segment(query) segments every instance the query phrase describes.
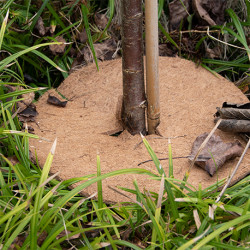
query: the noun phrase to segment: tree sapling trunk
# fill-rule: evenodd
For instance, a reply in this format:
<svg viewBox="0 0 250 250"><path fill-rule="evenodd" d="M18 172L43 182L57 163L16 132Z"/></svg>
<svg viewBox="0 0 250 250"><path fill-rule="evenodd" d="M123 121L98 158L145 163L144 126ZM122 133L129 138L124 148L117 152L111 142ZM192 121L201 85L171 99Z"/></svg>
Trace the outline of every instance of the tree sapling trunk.
<svg viewBox="0 0 250 250"><path fill-rule="evenodd" d="M143 40L142 21L143 17L142 6L142 0L122 0L122 51L123 55L122 58L123 80L123 100L121 116L122 121L125 128L133 135L140 133L144 134L146 133L145 122L145 114L146 102L144 82L143 50Z"/></svg>

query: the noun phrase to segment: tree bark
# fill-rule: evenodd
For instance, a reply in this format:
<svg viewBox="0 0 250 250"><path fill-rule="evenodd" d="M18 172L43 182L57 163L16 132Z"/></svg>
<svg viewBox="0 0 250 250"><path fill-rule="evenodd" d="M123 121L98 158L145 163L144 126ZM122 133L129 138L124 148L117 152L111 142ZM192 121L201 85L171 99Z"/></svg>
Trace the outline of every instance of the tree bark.
<svg viewBox="0 0 250 250"><path fill-rule="evenodd" d="M142 0L122 0L122 58L123 80L123 101L121 118L123 123L123 126L133 135L140 133L146 134L145 119L145 114L146 102L144 82L143 50L143 40L142 21L143 17L142 6Z"/></svg>

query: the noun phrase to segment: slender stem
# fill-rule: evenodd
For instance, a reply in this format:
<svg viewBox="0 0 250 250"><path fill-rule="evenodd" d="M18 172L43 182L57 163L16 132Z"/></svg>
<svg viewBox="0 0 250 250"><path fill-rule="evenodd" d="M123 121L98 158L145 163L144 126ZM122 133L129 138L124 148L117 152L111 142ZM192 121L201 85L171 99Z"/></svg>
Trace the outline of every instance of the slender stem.
<svg viewBox="0 0 250 250"><path fill-rule="evenodd" d="M148 133L152 134L156 133L156 129L160 122L160 112L159 89L158 64L159 49L158 46L158 0L145 0L145 4L146 36L146 92L148 105L147 114Z"/></svg>

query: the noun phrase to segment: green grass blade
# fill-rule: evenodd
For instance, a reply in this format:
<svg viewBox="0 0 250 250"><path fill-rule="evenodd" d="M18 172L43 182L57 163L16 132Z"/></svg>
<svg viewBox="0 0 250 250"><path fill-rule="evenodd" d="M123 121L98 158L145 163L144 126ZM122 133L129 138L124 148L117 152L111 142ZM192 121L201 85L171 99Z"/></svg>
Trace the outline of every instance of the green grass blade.
<svg viewBox="0 0 250 250"><path fill-rule="evenodd" d="M66 72L66 71L62 69L62 68L55 64L53 60L52 60L48 57L42 53L38 51L35 49L31 51L33 53L43 59L48 63L52 65L54 67L60 71L65 72ZM13 45L13 47L20 48L24 50L27 50L28 48L27 46L19 45ZM47 45L54 44L62 44L62 42L56 42L52 43L47 43ZM36 45L34 47L38 46L40 45Z"/></svg>
<svg viewBox="0 0 250 250"><path fill-rule="evenodd" d="M244 64L244 61L245 63L247 58L247 60L249 59L245 56L233 61L227 61L212 59L203 59L202 61L203 63L207 63L216 65L220 65L224 67L226 66L229 67L237 67L241 68L245 70L249 68L250 66L250 64ZM213 71L219 72L216 69Z"/></svg>
<svg viewBox="0 0 250 250"><path fill-rule="evenodd" d="M137 183L136 180L133 183L135 187L136 191L141 203L143 204L143 208L145 211L149 216L152 222L152 230L155 230L155 235L157 235L153 238L157 238L155 237L158 236L158 240L161 242L165 242L164 241L165 236L164 231L160 224L158 222L153 214L154 213L155 215L155 211L151 211L151 210L147 204L141 192L140 191Z"/></svg>
<svg viewBox="0 0 250 250"><path fill-rule="evenodd" d="M138 168L130 168L128 169L123 169L114 171L109 173L103 174L100 176L89 180L81 184L66 194L60 199L55 202L53 208L52 208L43 216L41 224L44 224L50 220L54 218L56 211L58 211L58 208L62 207L71 199L77 194L84 189L93 184L101 180L119 175L126 174L143 174L151 176L155 175L151 172L147 170Z"/></svg>
<svg viewBox="0 0 250 250"><path fill-rule="evenodd" d="M247 22L250 22L250 1L249 0L245 0L245 2L247 9Z"/></svg>
<svg viewBox="0 0 250 250"><path fill-rule="evenodd" d="M247 214L242 216L241 216L235 219L223 224L223 225L201 240L199 243L195 245L192 249L195 250L201 249L206 243L208 243L215 238L220 236L220 234L230 229L230 228L235 226L246 221L250 220L250 213ZM189 242L184 245L183 244L182 249L185 249L186 244L189 245L190 242Z"/></svg>
<svg viewBox="0 0 250 250"><path fill-rule="evenodd" d="M173 172L173 166L172 151L171 141L169 138L168 143L168 149L169 163L169 178L173 178L174 177Z"/></svg>
<svg viewBox="0 0 250 250"><path fill-rule="evenodd" d="M36 62L36 59L38 58L30 58L30 54L29 56L23 55L22 54L22 59L24 60L35 68L43 73L45 73L45 70L43 69L43 65L40 65L42 64ZM17 51L11 46L15 46L14 45L10 45L2 44L2 48L7 51L13 54L17 53L19 51ZM6 69L7 68L3 69L6 70ZM1 65L1 61L0 63Z"/></svg>
<svg viewBox="0 0 250 250"><path fill-rule="evenodd" d="M56 21L61 27L62 29L66 29L66 28L65 24L64 24L59 16L58 17L57 10L56 12L50 4L49 5L49 0L47 4L46 5L46 6L51 14L52 14ZM67 36L70 40L71 38L70 33L66 33Z"/></svg>
<svg viewBox="0 0 250 250"><path fill-rule="evenodd" d="M71 6L71 7L67 13L67 16L71 16L72 12L74 8L79 2L81 0L78 0L74 1L74 2Z"/></svg>
<svg viewBox="0 0 250 250"><path fill-rule="evenodd" d="M6 241L4 245L3 250L7 250L11 248L10 247L13 242L18 236L22 232L23 232L25 228L30 221L31 217L30 215L26 215L21 221L18 226L15 230ZM22 211L23 210L19 211L22 212Z"/></svg>
<svg viewBox="0 0 250 250"><path fill-rule="evenodd" d="M78 21L74 23L70 25L69 25L57 33L53 36L55 38L65 33L65 35L67 31L76 26L81 22L79 21Z"/></svg>
<svg viewBox="0 0 250 250"><path fill-rule="evenodd" d="M25 0L24 4L26 8L26 16L25 14L26 18L26 22L28 20L30 7L31 3L31 0Z"/></svg>
<svg viewBox="0 0 250 250"><path fill-rule="evenodd" d="M34 206L34 210L31 221L31 233L30 231L31 237L31 249L36 249L37 247L37 243L38 225L38 221L40 205L43 194L44 188L44 187L40 185L47 179L49 172L53 159L55 151L56 145L57 140L55 140L53 144L49 154L43 168L41 177L39 183L39 190L36 195L35 200Z"/></svg>
<svg viewBox="0 0 250 250"><path fill-rule="evenodd" d="M158 172L161 176L163 173L165 177L166 175L164 171L158 158L149 144L145 137L141 135L143 142L148 152L156 167Z"/></svg>
<svg viewBox="0 0 250 250"><path fill-rule="evenodd" d="M9 56L1 61L0 66L0 72L9 64L19 57L29 52L32 52L40 56L43 55L43 58L46 58L43 54L35 50L42 47L51 45L52 44L61 44L61 42L56 42L54 43L46 43L33 46L18 52L10 56ZM63 71L62 69L59 69L58 65L56 68ZM49 58L49 60L47 59L49 63L51 61ZM17 44L16 46L18 46Z"/></svg>
<svg viewBox="0 0 250 250"><path fill-rule="evenodd" d="M8 185L6 185L4 176L3 175L2 171L0 171L0 189L2 193L2 197L3 196L1 199L6 202L8 201L8 198L6 197L12 196L12 194L11 190ZM3 165L2 162L1 165Z"/></svg>
<svg viewBox="0 0 250 250"><path fill-rule="evenodd" d="M30 221L32 217L33 209L33 207L28 214L24 216L24 219L22 219L18 226L15 230L16 231L12 232L10 239L9 237L5 244L6 247L10 247L10 246L16 238L17 236L21 234L23 230ZM56 186L45 195L42 200L40 204L40 210L48 200L52 197L53 193L56 189L60 183ZM29 200L38 192L39 188L39 187L30 195L32 196L27 199ZM26 239L26 240L30 241L30 234ZM27 248L28 247L24 248L27 249ZM24 244L25 246L25 243Z"/></svg>
<svg viewBox="0 0 250 250"><path fill-rule="evenodd" d="M155 212L155 221L159 224L160 224L161 212L162 201L164 190L164 175L162 175L162 179L161 179L159 192L158 196L158 200ZM154 247L155 244L156 246L157 235L157 233L154 226L152 232L152 237L151 241Z"/></svg>
<svg viewBox="0 0 250 250"><path fill-rule="evenodd" d="M90 48L92 52L95 63L98 71L99 71L99 68L97 59L94 47L92 38L89 25L88 18L88 11L87 7L83 4L81 4L81 7L83 15L84 24L87 35Z"/></svg>
<svg viewBox="0 0 250 250"><path fill-rule="evenodd" d="M236 27L237 30L239 35L242 39L243 41L244 39L246 43L246 39L244 31L240 22L237 16L233 10L231 9L227 9L226 11L230 16L231 17L235 27Z"/></svg>
<svg viewBox="0 0 250 250"><path fill-rule="evenodd" d="M146 137L142 136L144 144L153 161L154 162L157 169L160 175L164 174L165 178L166 176L166 175L156 155L146 139L144 138ZM165 188L167 192L169 201L170 201L171 206L173 215L175 219L179 218L179 215L176 203L174 200L174 195L172 191L171 187L167 181L165 181Z"/></svg>
<svg viewBox="0 0 250 250"><path fill-rule="evenodd" d="M5 17L2 23L0 33L0 51L2 48L2 44L4 36L4 35L6 28L9 14L9 10L8 9Z"/></svg>
<svg viewBox="0 0 250 250"><path fill-rule="evenodd" d="M137 246L127 241L121 240L114 240L113 242L117 245L125 246L126 247L130 247L128 248L136 250L140 250L142 249Z"/></svg>
<svg viewBox="0 0 250 250"><path fill-rule="evenodd" d="M49 245L52 241L56 239L56 238L59 234L60 233L64 230L63 224L63 220L66 221L70 218L75 211L82 203L82 202L86 200L87 199L83 199L73 204L73 206L64 214L63 218L60 219L56 224L50 231L48 235L43 243L41 247L41 249L48 249Z"/></svg>
<svg viewBox="0 0 250 250"><path fill-rule="evenodd" d="M115 213L111 212L113 211L107 208L105 211L105 215L108 217L108 221L109 220L111 225L113 225L113 228L112 229L114 230L115 234L118 239L121 239L121 237L119 233L118 229L112 215L113 214ZM106 208L106 205L105 206Z"/></svg>
<svg viewBox="0 0 250 250"><path fill-rule="evenodd" d="M97 182L98 198L98 207L99 209L103 208L103 197L102 193L103 195L102 186L102 180L101 180ZM101 176L101 170L100 161L100 157L101 156L97 155L97 177ZM101 216L102 218L102 213Z"/></svg>
<svg viewBox="0 0 250 250"><path fill-rule="evenodd" d="M29 168L28 169L29 164L29 160L27 156L25 155L22 143L20 137L15 134L15 133L13 134L14 140L13 142L11 133L9 136L9 140L10 140L12 145L15 145L15 151L17 148L18 152L16 150L16 156L18 155L18 159L20 159L20 163L22 163L24 167L28 170ZM10 126L11 130L16 130L16 127L11 115L9 111L10 110L6 110L6 112Z"/></svg>
<svg viewBox="0 0 250 250"><path fill-rule="evenodd" d="M35 135L36 134L31 134L27 132L18 131L14 130L1 130L0 128L0 134L7 135L11 135L9 134L13 135L22 136L26 138L23 138L27 140L28 138L39 139L39 136ZM28 151L28 145L25 145L24 149L24 153L27 157L28 159L29 154L27 153Z"/></svg>
<svg viewBox="0 0 250 250"><path fill-rule="evenodd" d="M25 134L23 138L24 152L25 156L29 159L30 159L29 146L29 139L28 126L29 125L25 124ZM28 164L27 166L30 170L30 163L28 160ZM37 135L37 139L39 138Z"/></svg>
<svg viewBox="0 0 250 250"><path fill-rule="evenodd" d="M159 29L160 29L164 36L166 36L166 39L179 50L181 49L179 47L171 37L169 34L169 33L166 32L164 28L161 24L162 23L158 22Z"/></svg>
<svg viewBox="0 0 250 250"><path fill-rule="evenodd" d="M159 0L158 7L158 18L159 20L162 14L165 1L163 0Z"/></svg>
<svg viewBox="0 0 250 250"><path fill-rule="evenodd" d="M29 201L28 200L24 202L17 207L11 210L7 213L3 215L5 216L0 217L0 225L1 225L11 217L19 212L23 210L24 211L29 204Z"/></svg>
<svg viewBox="0 0 250 250"><path fill-rule="evenodd" d="M43 0L43 4L42 5L36 14L36 15L32 21L32 22L29 29L30 29L31 33L32 32L38 20L46 6L49 1L50 0Z"/></svg>
<svg viewBox="0 0 250 250"><path fill-rule="evenodd" d="M94 200L92 203L99 222L105 226L103 219L103 211L99 211L97 208L96 203ZM108 239L110 244L111 244L112 248L113 249L118 250L118 249L113 241L113 240L109 232L108 228L106 228L104 227L103 229Z"/></svg>
<svg viewBox="0 0 250 250"><path fill-rule="evenodd" d="M114 5L114 0L109 0L109 5L110 13L108 22L104 29L99 36L97 40L103 39L102 38L103 34L105 34L105 33L108 29L112 21L112 20L114 13L115 6Z"/></svg>
<svg viewBox="0 0 250 250"><path fill-rule="evenodd" d="M228 244L213 241L208 243L210 244L209 245L216 247L215 248L215 249L219 249L234 250L244 250L247 248L238 246L233 246L227 243Z"/></svg>
<svg viewBox="0 0 250 250"><path fill-rule="evenodd" d="M0 95L0 100L3 100L7 98L11 98L16 97L20 95L29 93L34 92L45 88L30 88L28 89L18 90L13 92L5 93L7 94Z"/></svg>
<svg viewBox="0 0 250 250"><path fill-rule="evenodd" d="M15 0L8 0L6 1L5 1L3 6L0 11L0 15L1 17L6 10L7 12L10 6Z"/></svg>
<svg viewBox="0 0 250 250"><path fill-rule="evenodd" d="M55 249L61 249L60 245L58 245L62 242L63 242L69 238L80 233L80 234L83 233L93 230L97 230L100 231L104 229L104 228L108 228L111 226L107 225L104 225L106 226L101 226L85 228L73 231L73 232L66 235L67 236L62 237L50 245L49 248L45 249L43 248L40 250ZM96 248L94 249L99 249L103 247L101 246L96 247L98 248ZM55 247L56 245L57 247L57 248Z"/></svg>

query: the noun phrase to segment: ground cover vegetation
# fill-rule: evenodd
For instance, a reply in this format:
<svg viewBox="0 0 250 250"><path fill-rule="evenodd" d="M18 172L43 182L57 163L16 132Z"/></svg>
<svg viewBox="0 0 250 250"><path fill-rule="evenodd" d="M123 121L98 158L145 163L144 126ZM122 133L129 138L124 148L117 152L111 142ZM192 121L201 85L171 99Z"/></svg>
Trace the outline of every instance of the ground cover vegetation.
<svg viewBox="0 0 250 250"><path fill-rule="evenodd" d="M144 137L143 142L155 164L158 174L141 169L125 169L101 175L101 159L97 155L97 174L93 176L85 176L61 182L56 179L56 175L48 176L56 149L56 140L44 166L39 166L36 156L32 156L29 150L29 138L37 138L20 119L19 113L23 108L21 104L25 102L27 95L31 96L30 101L34 102L33 92L37 97L49 88L58 86L62 80L78 67L94 61L98 69L98 60L111 59L120 55L120 22L119 1L51 0L36 1L28 0L21 1L7 0L0 3L1 28L0 33L0 98L1 102L0 155L0 249L172 249L246 249L249 245L249 192L249 176L221 193L221 188L227 180L220 180L204 190L201 186L197 189L188 183L188 172L183 180L174 179L171 148L169 143L169 173L164 172L156 155ZM165 55L177 55L190 59L212 71L218 72L235 83L247 94L249 81L249 38L250 2L246 1L227 1L225 20L223 24L200 28L196 25L195 16L190 9L186 18L175 30L169 30L169 1L159 1L160 54ZM151 178L159 180L159 193L154 193L149 190L140 190L135 179L133 191L121 187L118 191L123 195L129 192L135 194L135 199L130 202L115 204L104 204L102 194L102 180L109 177L126 173L145 174ZM78 193L93 183L98 186L97 200L93 200L89 197L83 197ZM70 185L83 181L77 188L69 189ZM183 7L186 1L179 1Z"/></svg>

